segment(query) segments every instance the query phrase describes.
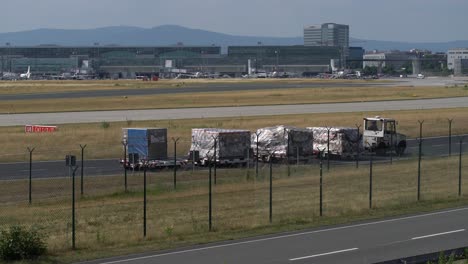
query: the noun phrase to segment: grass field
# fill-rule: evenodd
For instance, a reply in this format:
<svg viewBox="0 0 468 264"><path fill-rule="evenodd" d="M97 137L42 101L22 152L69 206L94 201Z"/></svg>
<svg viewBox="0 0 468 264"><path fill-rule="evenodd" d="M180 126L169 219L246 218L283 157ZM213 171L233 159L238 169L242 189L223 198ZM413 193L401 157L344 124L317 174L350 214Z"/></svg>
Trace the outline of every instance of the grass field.
<svg viewBox="0 0 468 264"><path fill-rule="evenodd" d="M26 134L23 127L0 127L0 162L23 161L28 159L26 147L36 147L34 154L34 160L54 160L61 159L67 154L80 152L79 144L87 144L86 155L87 159L102 158L117 158L123 156L121 143L123 127L161 127L168 128L168 141L172 137L180 137L178 148L179 155L187 155L191 139L191 128L200 127L209 127L256 130L258 128L283 124L301 127L316 126L350 126L361 125L363 117L376 115L395 118L398 122L398 130L412 138L419 137L419 127L418 120L425 120L423 136L444 136L448 134L448 118L454 118L452 129L452 134L468 134L468 108L448 109L426 110L375 112L328 114L312 114L248 117L199 119L183 120L148 121L134 121L110 123L108 128L104 128L103 123L83 124L75 124L59 125L59 131L52 134ZM172 153L173 143L169 141L169 153Z"/></svg>
<svg viewBox="0 0 468 264"><path fill-rule="evenodd" d="M453 87L449 88L441 87L343 87L339 88L309 88L229 92L209 92L131 96L133 95L87 98L55 99L21 100L7 100L0 102L0 114L48 112L79 111L132 109L157 109L199 107L230 106L267 105L345 102L357 102L387 100L398 100L432 98L468 96L468 89L463 87Z"/></svg>
<svg viewBox="0 0 468 264"><path fill-rule="evenodd" d="M155 88L169 88L188 87L204 85L223 84L230 84L234 83L243 84L266 83L277 84L308 83L312 84L323 83L383 83L387 81L373 80L334 80L312 79L187 79L181 80L170 79L166 80L161 80L157 82L146 82L139 80L91 80L75 81L71 80L59 81L0 81L0 95L5 94L45 93L79 91L106 90L134 89Z"/></svg>
<svg viewBox="0 0 468 264"><path fill-rule="evenodd" d="M254 170L238 169L218 170L218 183L213 190L213 232L209 232L207 219L208 207L207 171L179 172L179 182L177 192L172 189L172 171L150 172L148 176L148 237L143 239L142 230L142 184L143 180L141 172L129 176L130 193L123 193L123 176L90 177L85 179L85 196L77 200L77 252L71 251L71 201L70 196L71 182L69 178L49 180L34 180L33 185L33 205L27 205L27 181L7 181L0 184L0 225L5 226L16 223L40 226L48 236L48 243L51 256L47 261L69 262L91 258L151 250L156 250L298 229L432 210L468 204L467 196L458 197L458 160L453 158L424 159L422 165L421 202L416 202L417 164L415 160L401 161L390 164L374 164L373 209L368 209L368 192L369 180L368 167L362 164L360 170L350 166L332 167L330 171L324 173L324 216L320 218L318 190L319 172L317 165L291 166L291 176L287 177L286 166L274 168L273 195L273 224L268 222L269 172L267 166L261 166L259 178L254 177ZM468 168L468 158L464 157L464 173ZM466 190L468 183L463 181L462 191Z"/></svg>

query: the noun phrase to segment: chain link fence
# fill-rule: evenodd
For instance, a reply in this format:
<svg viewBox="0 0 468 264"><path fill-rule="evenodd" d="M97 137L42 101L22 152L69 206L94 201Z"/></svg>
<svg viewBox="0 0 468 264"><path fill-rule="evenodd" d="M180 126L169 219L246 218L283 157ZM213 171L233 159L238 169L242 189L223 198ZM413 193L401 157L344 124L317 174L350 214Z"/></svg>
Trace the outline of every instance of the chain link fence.
<svg viewBox="0 0 468 264"><path fill-rule="evenodd" d="M314 156L306 161L275 161L270 168L269 162L258 162L258 174L256 161L251 160L245 166L219 166L211 168L211 196L210 191L210 171L208 167L193 166L190 161L175 170L171 167L148 170L141 168L124 170L120 161L124 157L123 146L108 145L104 143L95 145L78 145L72 149L62 149L59 142L49 145L27 146L21 151L0 155L0 228L15 224L40 227L47 235L47 243L50 251L59 253L69 250L75 241L77 248L103 249L137 244L146 239L164 246L179 245L185 243L209 241L212 233L227 232L226 237L235 237L237 233L247 230L253 230L270 225L270 216L273 224L298 225L317 222L322 217L344 217L365 212L371 208L394 208L418 201L418 187L420 191L420 200L435 201L454 199L466 192L468 185L464 179L468 165L468 158L462 153L467 149L460 145L461 136L451 139L451 154L441 153L440 149L448 149L448 142L434 143L429 139L423 139L420 153L417 139L408 144L408 153L402 156L374 156L360 153L358 167L353 159L340 160L332 159L328 170L326 158L322 164L322 181L320 181L320 159ZM178 152L174 153L174 142L168 140L168 156L184 160L190 141L181 137L176 143ZM64 157L71 154L77 157L77 169L74 175L63 159L56 161L39 161L46 157ZM107 159L98 159L109 148L116 148L120 155ZM75 200L72 192L73 178L75 182Z"/></svg>

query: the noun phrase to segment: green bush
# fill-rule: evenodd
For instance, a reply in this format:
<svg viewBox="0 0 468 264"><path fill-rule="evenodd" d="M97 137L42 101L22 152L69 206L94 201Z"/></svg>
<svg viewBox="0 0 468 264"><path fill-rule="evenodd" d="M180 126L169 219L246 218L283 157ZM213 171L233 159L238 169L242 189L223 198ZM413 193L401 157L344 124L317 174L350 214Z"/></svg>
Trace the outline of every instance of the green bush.
<svg viewBox="0 0 468 264"><path fill-rule="evenodd" d="M106 129L110 127L110 123L105 121L104 120L101 124L101 127L104 129Z"/></svg>
<svg viewBox="0 0 468 264"><path fill-rule="evenodd" d="M45 254L47 249L46 245L44 241L45 239L44 235L40 233L37 229L32 227L28 229L22 226L15 225L6 230L0 230L0 259L7 261L22 260L26 259L29 260L38 258L40 256Z"/></svg>

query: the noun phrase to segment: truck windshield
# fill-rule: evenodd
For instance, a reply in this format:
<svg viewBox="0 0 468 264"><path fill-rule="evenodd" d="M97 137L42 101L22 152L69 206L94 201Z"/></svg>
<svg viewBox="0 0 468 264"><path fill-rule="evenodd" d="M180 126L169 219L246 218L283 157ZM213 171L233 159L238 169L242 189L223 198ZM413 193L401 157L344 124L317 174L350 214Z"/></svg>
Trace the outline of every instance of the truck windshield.
<svg viewBox="0 0 468 264"><path fill-rule="evenodd" d="M388 121L386 124L385 132L391 134L395 133L395 122Z"/></svg>
<svg viewBox="0 0 468 264"><path fill-rule="evenodd" d="M382 129L382 121L380 120L366 120L365 128L366 130L377 131L381 131Z"/></svg>

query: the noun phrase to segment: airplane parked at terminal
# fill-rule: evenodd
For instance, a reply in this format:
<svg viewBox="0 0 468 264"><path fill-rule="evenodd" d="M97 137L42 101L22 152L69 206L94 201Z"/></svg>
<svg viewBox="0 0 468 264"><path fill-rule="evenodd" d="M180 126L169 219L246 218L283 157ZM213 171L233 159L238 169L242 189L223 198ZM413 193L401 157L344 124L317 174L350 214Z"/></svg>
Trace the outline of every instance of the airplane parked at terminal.
<svg viewBox="0 0 468 264"><path fill-rule="evenodd" d="M20 78L23 79L30 79L31 75L30 68L30 66L28 66L28 69L26 73L20 74Z"/></svg>
<svg viewBox="0 0 468 264"><path fill-rule="evenodd" d="M28 66L28 69L26 73L19 74L19 75L13 72L3 72L3 74L4 75L0 76L0 79L5 80L13 80L26 79L30 79L31 77L30 66Z"/></svg>

